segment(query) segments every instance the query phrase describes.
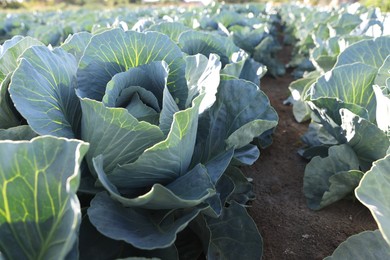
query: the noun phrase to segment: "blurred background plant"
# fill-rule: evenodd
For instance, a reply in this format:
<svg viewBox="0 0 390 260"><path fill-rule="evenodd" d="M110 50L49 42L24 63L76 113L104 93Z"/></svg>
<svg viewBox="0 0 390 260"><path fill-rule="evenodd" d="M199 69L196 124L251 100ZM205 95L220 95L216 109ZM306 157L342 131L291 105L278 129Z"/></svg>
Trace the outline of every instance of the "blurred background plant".
<svg viewBox="0 0 390 260"><path fill-rule="evenodd" d="M390 1L388 0L364 0L359 2L364 5L369 6L379 7L382 11L389 12L390 12Z"/></svg>
<svg viewBox="0 0 390 260"><path fill-rule="evenodd" d="M107 6L112 7L117 6L121 6L129 4L141 4L146 3L150 4L183 3L196 3L198 0L0 0L0 9L38 9L55 7L56 9L61 8L70 8L80 6L92 7L97 8L100 6ZM359 0L361 1L353 0L303 0L304 4L319 5L328 5L333 6L345 3L359 2L366 6L372 6L380 8L384 12L390 12L390 0ZM287 0L273 0L275 1L259 0L250 1L244 0L225 0L226 3L238 3L257 2L262 3L271 2L276 4L292 2Z"/></svg>
<svg viewBox="0 0 390 260"><path fill-rule="evenodd" d="M23 5L20 1L8 0L0 0L0 7L6 9L17 9L23 7Z"/></svg>

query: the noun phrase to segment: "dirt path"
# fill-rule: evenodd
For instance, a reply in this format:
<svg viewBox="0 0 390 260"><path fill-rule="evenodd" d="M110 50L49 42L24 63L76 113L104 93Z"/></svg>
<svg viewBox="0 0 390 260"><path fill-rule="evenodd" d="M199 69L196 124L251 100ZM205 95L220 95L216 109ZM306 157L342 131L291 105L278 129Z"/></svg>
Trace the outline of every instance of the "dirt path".
<svg viewBox="0 0 390 260"><path fill-rule="evenodd" d="M283 105L283 101L289 96L288 85L293 79L288 72L285 77L277 79L266 77L261 80L261 88L269 97L272 105L279 114L279 124L274 135L274 142L270 147L262 151L260 158L253 166L243 168L244 172L254 180L254 190L257 196L249 211L256 223L264 240L263 260L302 259L314 260L321 259L332 254L335 248L349 236L365 230L376 229L376 225L367 209L356 201L342 201L320 211L315 212L307 208L305 198L302 191L304 169L307 162L296 153L301 144L300 137L306 130L308 124L299 124L295 122L292 113L292 107ZM280 55L281 59L287 62L289 58L289 48L285 48Z"/></svg>

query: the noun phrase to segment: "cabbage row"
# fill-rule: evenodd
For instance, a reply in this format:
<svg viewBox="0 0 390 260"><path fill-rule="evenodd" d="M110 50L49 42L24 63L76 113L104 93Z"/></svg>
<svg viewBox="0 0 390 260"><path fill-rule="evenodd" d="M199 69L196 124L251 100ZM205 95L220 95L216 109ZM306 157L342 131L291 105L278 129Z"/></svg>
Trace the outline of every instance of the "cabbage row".
<svg viewBox="0 0 390 260"><path fill-rule="evenodd" d="M293 57L288 66L294 67L294 71L293 75L297 78L301 78L305 72L309 72L315 70L319 72L325 72L331 69L336 62L337 57L345 48L354 43L361 40L390 34L390 30L387 25L390 21L389 15L385 13L382 14L378 8L367 8L356 3L351 5L343 5L340 7L331 9L325 8L303 6L291 5L284 5L280 8L279 13L284 23L283 29L285 44L294 44Z"/></svg>
<svg viewBox="0 0 390 260"><path fill-rule="evenodd" d="M85 9L60 11L56 12L0 14L0 38L10 38L17 35L30 36L39 40L46 45L58 46L66 40L69 34L86 31L94 34L110 28L124 28L139 31L143 31L149 28L158 27L161 22L178 22L181 26L175 31L176 36L184 29L193 29L211 32L231 39L239 47L244 50L257 61L266 65L270 74L278 77L285 73L284 65L275 58L276 54L281 47L276 38L277 30L280 20L276 13L267 6L259 4L239 5L215 4L207 8L200 7L188 9L180 7L176 8L170 7L154 9L148 8L133 10L123 8L119 9L93 11Z"/></svg>
<svg viewBox="0 0 390 260"><path fill-rule="evenodd" d="M307 70L303 77L290 85L291 95L290 101L294 106L294 115L298 122L311 120L307 133L302 138L307 146L300 151L301 155L310 160L305 170L303 188L309 208L319 210L337 201L353 194L365 205L369 208L378 224L379 231L369 231L353 236L343 243L339 247L329 259L353 259L357 258L372 259L386 259L390 257L390 206L389 202L390 174L390 49L389 19L382 18L378 9L366 9L355 4L328 13L317 9L306 21L298 19L299 27L294 27L294 23L290 24L290 32L303 27L307 30L296 31L295 37L299 37L296 53L304 57L313 67L314 71ZM308 9L290 6L285 11L296 8L294 13L298 14L303 9L302 19Z"/></svg>
<svg viewBox="0 0 390 260"><path fill-rule="evenodd" d="M210 259L260 259L262 254L262 239L255 224L246 211L245 205L254 198L250 182L240 170L238 166L254 164L260 154L259 147L266 147L272 142L271 135L278 122L278 117L267 97L259 88L260 77L264 75L266 67L236 45L232 37L205 30L195 30L178 21L174 22L158 21L142 20L130 30L122 24L116 28L103 28L95 32L81 32L70 35L60 46L54 48L33 37L18 35L4 42L0 49L0 140L0 235L0 259L109 259L133 257L168 259L196 259L202 255ZM234 28L244 34L254 28L255 20L243 18ZM227 13L220 12L218 27L229 29ZM209 25L218 24L210 18Z"/></svg>

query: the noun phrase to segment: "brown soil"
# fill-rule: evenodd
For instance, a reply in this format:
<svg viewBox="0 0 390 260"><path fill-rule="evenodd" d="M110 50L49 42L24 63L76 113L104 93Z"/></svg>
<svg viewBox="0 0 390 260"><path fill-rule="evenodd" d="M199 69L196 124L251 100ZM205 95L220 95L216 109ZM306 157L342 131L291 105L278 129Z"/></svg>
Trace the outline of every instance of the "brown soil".
<svg viewBox="0 0 390 260"><path fill-rule="evenodd" d="M298 124L294 119L292 112L292 107L283 105L283 101L289 96L288 85L293 79L288 72L283 78L274 78L266 77L261 80L261 88L268 96L272 105L279 114L279 124L275 132L273 145L261 152L260 158L253 166L242 168L247 176L253 178L254 188L257 197L249 211L257 225L264 241L263 260L302 259L314 260L321 259L332 254L336 247L350 236L365 230L372 230L377 228L375 223L369 211L357 201L351 201L343 200L319 211L312 211L307 207L304 195L302 190L304 169L307 162L298 155L297 150L303 145L299 138L307 130L307 124ZM279 57L287 63L289 59L290 48L285 47Z"/></svg>

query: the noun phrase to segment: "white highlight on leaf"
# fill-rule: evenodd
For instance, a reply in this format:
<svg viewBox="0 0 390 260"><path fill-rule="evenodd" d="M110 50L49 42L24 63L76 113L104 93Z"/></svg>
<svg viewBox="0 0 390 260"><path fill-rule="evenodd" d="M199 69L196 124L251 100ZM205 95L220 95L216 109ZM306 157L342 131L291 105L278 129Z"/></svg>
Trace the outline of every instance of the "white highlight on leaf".
<svg viewBox="0 0 390 260"><path fill-rule="evenodd" d="M389 97L384 95L381 89L378 85L374 85L373 88L376 98L377 107L376 110L376 119L378 127L383 131L389 135L390 131L390 99Z"/></svg>
<svg viewBox="0 0 390 260"><path fill-rule="evenodd" d="M294 89L295 90L292 90L291 94L294 100L296 101L300 100L301 96L298 90Z"/></svg>

